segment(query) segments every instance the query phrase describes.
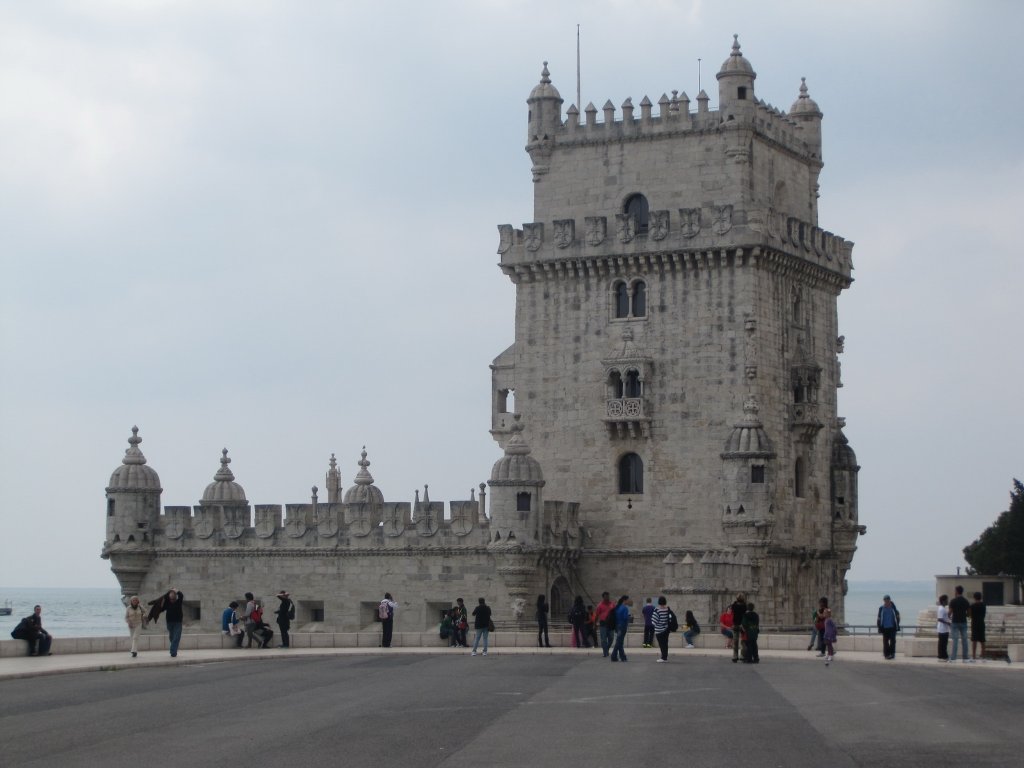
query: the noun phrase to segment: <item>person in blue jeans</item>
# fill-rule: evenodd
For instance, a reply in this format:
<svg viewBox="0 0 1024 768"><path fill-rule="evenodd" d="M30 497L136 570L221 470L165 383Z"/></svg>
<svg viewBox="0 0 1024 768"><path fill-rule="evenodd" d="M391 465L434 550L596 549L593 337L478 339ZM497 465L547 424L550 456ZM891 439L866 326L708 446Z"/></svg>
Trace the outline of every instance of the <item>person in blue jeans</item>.
<svg viewBox="0 0 1024 768"><path fill-rule="evenodd" d="M883 638L883 657L889 661L895 658L896 642L896 634L899 629L900 615L889 595L885 595L883 599L883 605L879 608L877 620L877 627Z"/></svg>
<svg viewBox="0 0 1024 768"><path fill-rule="evenodd" d="M157 616L161 611L164 615L169 639L169 649L171 657L176 657L181 636L183 623L183 604L184 594L172 587L163 597Z"/></svg>
<svg viewBox="0 0 1024 768"><path fill-rule="evenodd" d="M611 662L621 661L626 663L627 659L624 649L624 640L629 624L633 620L629 610L632 602L628 595L623 595L619 599L616 605L615 612L615 637L614 644L611 655Z"/></svg>
<svg viewBox="0 0 1024 768"><path fill-rule="evenodd" d="M491 621L491 608L485 604L485 598L480 597L478 606L471 612L474 619L475 636L471 656L476 656L478 645L481 639L483 640L483 649L482 654L487 656L488 646L489 629Z"/></svg>
<svg viewBox="0 0 1024 768"><path fill-rule="evenodd" d="M956 662L958 645L962 649L961 654L962 661L967 663L970 659L968 652L967 636L968 616L970 612L970 604L965 596L963 587L959 585L955 587L955 596L949 603L949 611L951 624L950 629L952 643L951 662Z"/></svg>

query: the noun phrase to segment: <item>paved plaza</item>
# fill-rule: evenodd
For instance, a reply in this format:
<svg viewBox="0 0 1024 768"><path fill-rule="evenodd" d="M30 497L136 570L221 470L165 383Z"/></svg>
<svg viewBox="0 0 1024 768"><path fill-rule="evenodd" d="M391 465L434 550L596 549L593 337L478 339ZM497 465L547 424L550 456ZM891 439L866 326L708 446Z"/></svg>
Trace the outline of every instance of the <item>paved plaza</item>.
<svg viewBox="0 0 1024 768"><path fill-rule="evenodd" d="M628 663L611 664L595 652L494 650L487 657L417 649L378 651L197 651L172 661L164 654L101 654L0 660L0 739L4 764L26 766L136 766L140 764L302 766L619 766L645 762L690 766L927 766L944 765L1001 766L1019 764L1024 710L1024 668L1003 663L948 665L925 659L884 662L875 654L842 654L829 668L810 654L780 652L763 656L761 665L733 664L723 651L685 652L674 648L669 664L656 664L653 651L633 650Z"/></svg>

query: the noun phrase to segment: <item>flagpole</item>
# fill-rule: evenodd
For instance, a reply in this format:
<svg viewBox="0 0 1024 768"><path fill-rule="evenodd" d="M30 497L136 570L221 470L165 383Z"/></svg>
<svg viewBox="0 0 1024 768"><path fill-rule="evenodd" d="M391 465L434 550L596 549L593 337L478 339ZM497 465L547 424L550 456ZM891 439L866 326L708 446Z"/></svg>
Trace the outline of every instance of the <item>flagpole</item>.
<svg viewBox="0 0 1024 768"><path fill-rule="evenodd" d="M581 102L581 86L580 63L580 25L577 23L577 101L576 106L578 111L582 112L583 108Z"/></svg>

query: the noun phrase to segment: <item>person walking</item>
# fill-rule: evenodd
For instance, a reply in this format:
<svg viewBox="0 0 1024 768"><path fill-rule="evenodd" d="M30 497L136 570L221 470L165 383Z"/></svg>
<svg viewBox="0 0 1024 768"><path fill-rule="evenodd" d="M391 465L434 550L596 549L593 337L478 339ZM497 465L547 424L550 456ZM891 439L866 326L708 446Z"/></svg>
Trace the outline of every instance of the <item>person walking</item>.
<svg viewBox="0 0 1024 768"><path fill-rule="evenodd" d="M595 610L595 616L600 632L600 641L604 657L608 657L610 648L614 637L614 612L617 606L610 599L609 592L602 592L602 599L597 606ZM608 622L611 621L610 627Z"/></svg>
<svg viewBox="0 0 1024 768"><path fill-rule="evenodd" d="M629 609L633 602L627 594L620 597L612 614L614 617L615 637L614 644L611 655L611 661L614 662L620 661L624 662L628 661L624 648L624 640L629 624L633 620Z"/></svg>
<svg viewBox="0 0 1024 768"><path fill-rule="evenodd" d="M138 596L131 596L126 607L125 620L129 630L131 640L130 653L133 658L137 657L137 645L138 637L142 629L146 616L146 612L139 600Z"/></svg>
<svg viewBox="0 0 1024 768"><path fill-rule="evenodd" d="M831 613L828 603L828 597L820 597L815 616L815 622L814 626L817 634L817 638L818 657L823 658L827 655L824 634L825 621L827 616Z"/></svg>
<svg viewBox="0 0 1024 768"><path fill-rule="evenodd" d="M690 649L694 648L694 640L701 631L700 627L692 611L688 610L685 612L684 623L685 628L683 634L684 643L686 648Z"/></svg>
<svg viewBox="0 0 1024 768"><path fill-rule="evenodd" d="M549 605L547 603L545 595L542 594L537 597L536 618L538 625L538 646L550 648L551 646L549 639L548 626Z"/></svg>
<svg viewBox="0 0 1024 768"><path fill-rule="evenodd" d="M938 639L937 654L939 662L948 662L949 658L948 651L949 636L951 624L948 607L948 596L944 594L939 597L936 613L936 630Z"/></svg>
<svg viewBox="0 0 1024 768"><path fill-rule="evenodd" d="M732 616L732 624L734 635L732 647L733 651L732 663L737 663L740 658L741 644L742 642L740 634L743 624L743 617L746 611L746 601L744 593L739 593L730 607L730 611Z"/></svg>
<svg viewBox="0 0 1024 768"><path fill-rule="evenodd" d="M970 625L972 648L972 652L971 656L974 661L978 659L978 646L980 643L982 660L984 658L986 637L985 636L985 626L986 606L983 601L981 592L975 592L973 595L974 602L970 604Z"/></svg>
<svg viewBox="0 0 1024 768"><path fill-rule="evenodd" d="M393 635L393 628L395 612L397 608L397 604L390 593L386 592L383 599L378 606L378 615L382 624L382 637L381 646L387 648L391 646Z"/></svg>
<svg viewBox="0 0 1024 768"><path fill-rule="evenodd" d="M641 611L644 621L644 630L642 648L653 648L655 630L652 618L655 608L652 602L652 598L648 597L644 606Z"/></svg>
<svg viewBox="0 0 1024 768"><path fill-rule="evenodd" d="M488 642L490 627L492 626L491 617L491 608L485 604L485 598L480 597L478 604L471 613L474 619L475 638L470 656L476 656L479 643L482 638L483 644L482 655L486 656L488 652Z"/></svg>
<svg viewBox="0 0 1024 768"><path fill-rule="evenodd" d="M183 625L183 604L184 596L182 592L172 587L163 598L163 610L169 641L169 651L172 658L177 656Z"/></svg>
<svg viewBox="0 0 1024 768"><path fill-rule="evenodd" d="M651 612L651 619L654 638L657 642L660 650L660 655L656 662L665 664L668 660L668 654L671 616L672 612L667 604L667 599L663 596L659 596L657 607Z"/></svg>
<svg viewBox="0 0 1024 768"><path fill-rule="evenodd" d="M955 597L950 601L949 606L951 624L952 646L951 661L956 662L958 646L961 650L961 656L963 664L972 660L969 658L967 640L968 618L970 610L970 604L963 593L964 589L958 584L955 588Z"/></svg>
<svg viewBox="0 0 1024 768"><path fill-rule="evenodd" d="M825 663L827 667L834 660L835 650L834 646L837 640L837 626L833 618L831 610L826 608L826 612L824 624L822 632L826 648Z"/></svg>
<svg viewBox="0 0 1024 768"><path fill-rule="evenodd" d="M280 602L279 606L275 613L277 617L276 623L278 624L281 635L281 643L279 647L284 648L290 648L290 640L289 631L291 621L295 619L295 607L294 602L290 599L290 595L286 590L282 590L276 595Z"/></svg>
<svg viewBox="0 0 1024 768"><path fill-rule="evenodd" d="M900 624L900 615L895 605L892 601L890 595L884 595L883 604L879 608L876 625L883 638L883 655L885 659L891 660L895 659L896 645L896 637Z"/></svg>

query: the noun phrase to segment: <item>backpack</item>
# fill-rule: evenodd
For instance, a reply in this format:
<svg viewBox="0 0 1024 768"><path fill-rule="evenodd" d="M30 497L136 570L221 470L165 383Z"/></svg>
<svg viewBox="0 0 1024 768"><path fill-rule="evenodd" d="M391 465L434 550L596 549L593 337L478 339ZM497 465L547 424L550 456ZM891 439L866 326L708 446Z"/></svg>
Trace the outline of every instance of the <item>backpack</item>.
<svg viewBox="0 0 1024 768"><path fill-rule="evenodd" d="M296 615L294 602L289 600L289 606L287 615L289 620L291 621L295 620Z"/></svg>
<svg viewBox="0 0 1024 768"><path fill-rule="evenodd" d="M251 612L249 618L254 624L258 624L262 622L263 610L258 604Z"/></svg>
<svg viewBox="0 0 1024 768"><path fill-rule="evenodd" d="M676 615L673 611L669 610L668 623L668 630L671 634L679 630L679 626L678 620Z"/></svg>
<svg viewBox="0 0 1024 768"><path fill-rule="evenodd" d="M603 624L607 629L611 630L616 628L616 618L615 614L617 609L617 605L616 607L610 610L607 615L603 623Z"/></svg>
<svg viewBox="0 0 1024 768"><path fill-rule="evenodd" d="M388 619L390 616L390 606L386 600L382 600L378 607L378 618L382 621Z"/></svg>

